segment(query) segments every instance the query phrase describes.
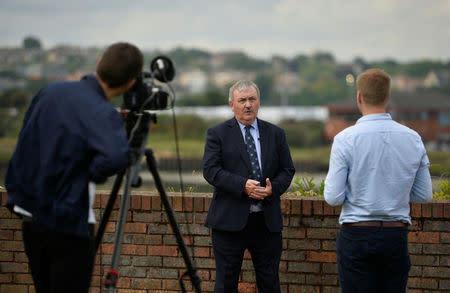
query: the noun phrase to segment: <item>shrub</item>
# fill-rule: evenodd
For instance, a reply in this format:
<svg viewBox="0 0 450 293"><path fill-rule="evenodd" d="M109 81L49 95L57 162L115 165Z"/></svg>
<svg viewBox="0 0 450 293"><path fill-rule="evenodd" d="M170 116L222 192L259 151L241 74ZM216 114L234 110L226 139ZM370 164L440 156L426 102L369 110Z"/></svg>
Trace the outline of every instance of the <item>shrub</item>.
<svg viewBox="0 0 450 293"><path fill-rule="evenodd" d="M438 190L434 191L433 196L433 198L438 199L450 199L450 181L447 179L442 179L437 183L432 184L438 188Z"/></svg>
<svg viewBox="0 0 450 293"><path fill-rule="evenodd" d="M294 194L296 195L303 196L324 196L324 180L321 180L320 186L316 189L316 184L312 181L314 181L314 177L309 177L305 175L303 176L296 176L292 185L292 189L294 190Z"/></svg>

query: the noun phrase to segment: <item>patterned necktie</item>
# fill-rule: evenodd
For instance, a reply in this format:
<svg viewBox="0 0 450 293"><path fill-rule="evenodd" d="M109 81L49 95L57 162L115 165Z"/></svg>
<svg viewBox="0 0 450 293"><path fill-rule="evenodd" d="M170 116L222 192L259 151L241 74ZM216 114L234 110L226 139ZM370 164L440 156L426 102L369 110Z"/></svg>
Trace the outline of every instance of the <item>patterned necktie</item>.
<svg viewBox="0 0 450 293"><path fill-rule="evenodd" d="M251 134L250 133L250 128L253 126L245 126L245 140L250 161L251 165L251 174L250 179L256 180L260 182L261 182L261 176L262 178L261 170L259 164L256 148L254 140Z"/></svg>

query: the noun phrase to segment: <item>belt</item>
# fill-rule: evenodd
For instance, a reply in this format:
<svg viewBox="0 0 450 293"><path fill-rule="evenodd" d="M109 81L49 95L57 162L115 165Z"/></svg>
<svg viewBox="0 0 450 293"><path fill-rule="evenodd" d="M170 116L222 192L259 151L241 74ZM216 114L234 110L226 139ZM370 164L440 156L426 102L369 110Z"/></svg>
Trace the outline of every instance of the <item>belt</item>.
<svg viewBox="0 0 450 293"><path fill-rule="evenodd" d="M401 221L360 221L362 222L347 223L343 223L342 226L347 227L406 227L409 225L408 224Z"/></svg>

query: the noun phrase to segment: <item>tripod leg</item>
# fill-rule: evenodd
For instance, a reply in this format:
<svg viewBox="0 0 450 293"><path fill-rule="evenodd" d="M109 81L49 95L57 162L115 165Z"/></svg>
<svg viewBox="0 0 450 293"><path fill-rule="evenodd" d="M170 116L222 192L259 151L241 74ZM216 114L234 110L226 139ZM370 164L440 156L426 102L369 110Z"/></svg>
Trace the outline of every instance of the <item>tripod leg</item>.
<svg viewBox="0 0 450 293"><path fill-rule="evenodd" d="M133 165L128 173L127 173L125 186L124 193L121 199L121 203L119 213L119 217L117 223L115 238L114 242L115 244L113 253L112 258L111 268L107 275L105 284L108 289L108 293L113 293L119 276L118 272L118 268L120 259L120 255L123 238L123 234L127 218L127 214L129 209L130 196L130 192L132 180L137 169L135 165Z"/></svg>
<svg viewBox="0 0 450 293"><path fill-rule="evenodd" d="M197 274L196 268L192 264L187 248L178 226L173 209L169 201L160 178L158 171L156 167L156 162L153 153L152 149L146 149L145 153L147 165L154 178L155 184L159 192L162 202L163 203L170 223L176 237L177 243L180 250L184 259L191 281L196 292L201 292L200 279Z"/></svg>

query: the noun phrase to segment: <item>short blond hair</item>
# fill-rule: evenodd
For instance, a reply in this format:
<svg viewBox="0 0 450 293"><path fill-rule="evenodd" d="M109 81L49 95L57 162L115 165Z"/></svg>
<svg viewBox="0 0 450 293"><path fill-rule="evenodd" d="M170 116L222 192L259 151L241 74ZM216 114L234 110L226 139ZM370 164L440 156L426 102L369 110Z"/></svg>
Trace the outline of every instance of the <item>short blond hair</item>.
<svg viewBox="0 0 450 293"><path fill-rule="evenodd" d="M357 89L361 94L365 102L368 104L376 106L382 105L386 103L389 97L390 93L390 85L391 79L389 75L381 69L368 69L359 75L357 79L356 84Z"/></svg>

